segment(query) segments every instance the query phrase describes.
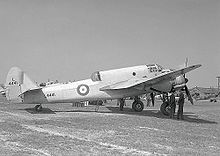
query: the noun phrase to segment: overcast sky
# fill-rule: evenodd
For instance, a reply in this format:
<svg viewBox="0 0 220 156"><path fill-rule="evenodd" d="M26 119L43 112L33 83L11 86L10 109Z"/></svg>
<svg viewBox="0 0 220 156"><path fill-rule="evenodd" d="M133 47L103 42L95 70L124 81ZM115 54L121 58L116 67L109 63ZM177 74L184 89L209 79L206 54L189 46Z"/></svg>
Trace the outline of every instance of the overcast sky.
<svg viewBox="0 0 220 156"><path fill-rule="evenodd" d="M186 57L189 57L189 64L202 64L202 67L188 74L189 82L189 87L198 86L208 87L217 85L216 75L220 75L220 0L15 0L0 0L0 71L0 82L5 82L6 75L9 69L13 66L17 66L21 68L35 81L40 82L47 81L47 79L63 81L85 79L90 77L91 73L98 70L104 70L143 64L156 63L160 64L165 67L174 68L184 63Z"/></svg>

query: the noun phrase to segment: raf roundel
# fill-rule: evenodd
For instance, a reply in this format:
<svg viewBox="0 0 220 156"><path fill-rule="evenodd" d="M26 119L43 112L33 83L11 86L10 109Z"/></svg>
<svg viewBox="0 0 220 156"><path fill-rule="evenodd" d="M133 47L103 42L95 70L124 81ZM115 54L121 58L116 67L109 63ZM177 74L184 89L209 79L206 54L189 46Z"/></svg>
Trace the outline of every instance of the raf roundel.
<svg viewBox="0 0 220 156"><path fill-rule="evenodd" d="M77 87L77 92L79 95L84 96L88 94L89 92L89 86L84 84L82 84Z"/></svg>

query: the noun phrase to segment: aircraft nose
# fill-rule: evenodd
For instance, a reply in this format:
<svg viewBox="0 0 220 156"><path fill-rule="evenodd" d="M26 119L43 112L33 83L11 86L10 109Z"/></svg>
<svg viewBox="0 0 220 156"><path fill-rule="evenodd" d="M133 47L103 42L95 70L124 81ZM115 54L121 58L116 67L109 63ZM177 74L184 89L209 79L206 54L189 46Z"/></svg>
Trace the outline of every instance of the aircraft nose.
<svg viewBox="0 0 220 156"><path fill-rule="evenodd" d="M176 78L174 81L174 85L180 85L188 82L188 79L184 78L184 76L182 75L177 77Z"/></svg>

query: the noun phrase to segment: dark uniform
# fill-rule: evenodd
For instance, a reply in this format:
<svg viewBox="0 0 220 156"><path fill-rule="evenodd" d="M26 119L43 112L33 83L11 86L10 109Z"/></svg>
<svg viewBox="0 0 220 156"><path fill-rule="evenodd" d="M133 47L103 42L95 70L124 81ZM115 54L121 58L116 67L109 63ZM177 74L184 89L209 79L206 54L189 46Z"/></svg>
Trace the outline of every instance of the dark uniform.
<svg viewBox="0 0 220 156"><path fill-rule="evenodd" d="M183 112L184 100L184 96L183 92L180 92L179 97L178 103L179 107L178 108L177 119L179 119L183 120Z"/></svg>
<svg viewBox="0 0 220 156"><path fill-rule="evenodd" d="M120 111L123 111L123 108L125 104L125 100L122 98L120 99L119 100L119 106L120 104L119 108L120 106Z"/></svg>
<svg viewBox="0 0 220 156"><path fill-rule="evenodd" d="M171 106L170 114L170 118L174 118L174 117L176 106L175 96L173 92L170 97L170 108Z"/></svg>

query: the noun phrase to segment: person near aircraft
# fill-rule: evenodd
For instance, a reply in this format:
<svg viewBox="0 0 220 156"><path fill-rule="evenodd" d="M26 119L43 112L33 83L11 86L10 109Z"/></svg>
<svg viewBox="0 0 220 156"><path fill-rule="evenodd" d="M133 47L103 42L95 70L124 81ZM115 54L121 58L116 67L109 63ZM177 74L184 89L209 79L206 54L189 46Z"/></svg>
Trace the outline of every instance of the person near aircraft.
<svg viewBox="0 0 220 156"><path fill-rule="evenodd" d="M154 106L155 101L154 103L155 100L155 93L154 92L150 93L150 94L152 105L153 108Z"/></svg>
<svg viewBox="0 0 220 156"><path fill-rule="evenodd" d="M120 99L119 100L119 105L120 111L124 111L123 110L125 104L125 100L126 99L122 98Z"/></svg>
<svg viewBox="0 0 220 156"><path fill-rule="evenodd" d="M170 118L172 118L173 120L174 116L176 107L176 103L175 98L174 91L172 91L170 97L170 108L171 106L170 113Z"/></svg>
<svg viewBox="0 0 220 156"><path fill-rule="evenodd" d="M179 107L178 105L177 119L183 120L184 118L183 119L183 114L184 100L184 95L181 89L179 92L179 98L178 103Z"/></svg>

